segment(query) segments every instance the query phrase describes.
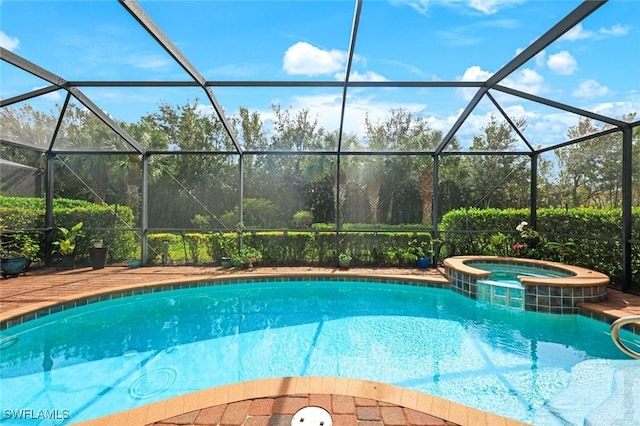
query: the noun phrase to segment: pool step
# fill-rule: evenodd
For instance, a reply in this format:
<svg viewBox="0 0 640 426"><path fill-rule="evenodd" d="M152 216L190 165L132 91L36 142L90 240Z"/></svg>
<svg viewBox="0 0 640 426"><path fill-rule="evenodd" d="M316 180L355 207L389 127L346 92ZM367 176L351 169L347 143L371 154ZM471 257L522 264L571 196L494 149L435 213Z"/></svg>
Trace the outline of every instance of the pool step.
<svg viewBox="0 0 640 426"><path fill-rule="evenodd" d="M504 307L524 310L524 287L518 282L493 281L489 279L477 280L477 301Z"/></svg>
<svg viewBox="0 0 640 426"><path fill-rule="evenodd" d="M572 379L562 391L552 397L541 407L537 410L532 423L536 425L555 426L578 425L592 426L615 425L639 425L640 421L630 420L640 415L640 400L637 396L635 401L629 408L623 405L629 403L628 399L633 399L633 393L623 396L620 384L619 374L627 381L627 385L635 381L636 393L640 384L640 366L634 365L637 361L631 360L588 360L575 365L571 370ZM575 398L580 394L582 410L576 409Z"/></svg>
<svg viewBox="0 0 640 426"><path fill-rule="evenodd" d="M611 425L640 425L640 365L623 368L614 374L613 395L586 417L584 424L586 426Z"/></svg>

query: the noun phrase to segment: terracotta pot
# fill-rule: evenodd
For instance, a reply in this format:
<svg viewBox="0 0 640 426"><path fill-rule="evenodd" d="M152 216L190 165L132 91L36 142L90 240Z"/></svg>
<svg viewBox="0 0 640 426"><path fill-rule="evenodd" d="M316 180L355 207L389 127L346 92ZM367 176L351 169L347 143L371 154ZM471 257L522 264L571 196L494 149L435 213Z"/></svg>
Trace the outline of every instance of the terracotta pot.
<svg viewBox="0 0 640 426"><path fill-rule="evenodd" d="M339 268L342 269L349 269L350 267L350 261L339 261Z"/></svg>

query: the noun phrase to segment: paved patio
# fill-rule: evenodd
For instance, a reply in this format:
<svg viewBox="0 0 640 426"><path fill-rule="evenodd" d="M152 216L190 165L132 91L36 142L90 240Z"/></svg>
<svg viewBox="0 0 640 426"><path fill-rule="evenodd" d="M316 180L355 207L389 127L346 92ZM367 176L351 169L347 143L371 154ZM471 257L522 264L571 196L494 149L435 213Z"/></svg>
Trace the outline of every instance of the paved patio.
<svg viewBox="0 0 640 426"><path fill-rule="evenodd" d="M89 425L242 425L289 426L296 411L306 406L321 406L330 413L335 426L470 425L517 425L521 423L435 397L380 383L338 378L307 378L269 379L220 387L186 395L85 423ZM142 268L110 267L98 270L83 268L64 271L48 268L33 270L19 277L0 280L0 323L3 329L18 321L27 320L52 306L64 305L81 298L100 300L100 296L128 289L203 280L248 276L253 278L267 276L298 275L333 275L394 278L447 284L441 272L435 269L422 270L411 268L352 268L348 270L315 267L281 268L260 267L242 271L227 270L216 267L194 266L155 266ZM610 289L607 302L583 305L584 313L609 322L622 316L640 315L640 297Z"/></svg>
<svg viewBox="0 0 640 426"><path fill-rule="evenodd" d="M443 426L452 426L456 424L419 411L376 400L343 395L317 394L299 394L250 399L196 410L157 422L152 424L159 426L190 425L269 426L291 426L294 415L300 410L310 406L323 408L331 417L334 426L391 426L398 425ZM316 426L308 418L306 425Z"/></svg>

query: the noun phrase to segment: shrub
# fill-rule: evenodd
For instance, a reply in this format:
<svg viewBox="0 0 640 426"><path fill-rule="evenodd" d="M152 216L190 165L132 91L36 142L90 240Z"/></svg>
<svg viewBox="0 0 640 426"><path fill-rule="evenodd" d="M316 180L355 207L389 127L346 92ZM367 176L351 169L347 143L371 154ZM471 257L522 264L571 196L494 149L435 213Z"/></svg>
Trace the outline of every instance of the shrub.
<svg viewBox="0 0 640 426"><path fill-rule="evenodd" d="M126 206L118 205L96 204L81 200L59 199L54 199L53 207L54 227L70 229L79 222L84 222L85 237L77 240L76 252L80 260L88 260L88 250L91 240L102 240L110 246L109 254L114 261L131 258L139 247L135 233L129 229L134 226L134 218L132 210ZM44 249L46 228L44 199L40 198L12 197L0 196L0 229L3 233L8 231L39 230L38 244Z"/></svg>
<svg viewBox="0 0 640 426"><path fill-rule="evenodd" d="M299 211L294 214L292 222L295 229L300 229L309 228L313 222L313 214L309 211Z"/></svg>

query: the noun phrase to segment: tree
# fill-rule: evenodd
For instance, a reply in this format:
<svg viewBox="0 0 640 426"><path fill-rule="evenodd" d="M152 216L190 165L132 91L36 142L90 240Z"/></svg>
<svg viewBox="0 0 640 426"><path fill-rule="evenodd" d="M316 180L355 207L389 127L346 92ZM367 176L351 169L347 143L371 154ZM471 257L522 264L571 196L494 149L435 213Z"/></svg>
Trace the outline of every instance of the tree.
<svg viewBox="0 0 640 426"><path fill-rule="evenodd" d="M307 197L308 189L312 183L303 169L303 165L308 157L304 152L317 149L322 145L326 132L318 123L317 119L311 117L307 109L297 111L283 110L279 105L271 105L274 113L273 129L271 133L267 135L268 144L267 149L275 151L288 151L282 154L256 156L252 161L251 173L247 175L246 197L266 198L272 201L278 206L280 215L279 223L287 223L296 211L308 210Z"/></svg>
<svg viewBox="0 0 640 426"><path fill-rule="evenodd" d="M5 141L23 144L44 150L48 149L51 143L56 125L60 115L60 106L56 105L56 110L48 113L36 110L29 103L16 107L8 107L0 108L0 127L2 130L2 139ZM8 158L4 156L4 151L8 145L3 144L3 158Z"/></svg>
<svg viewBox="0 0 640 426"><path fill-rule="evenodd" d="M470 150L475 151L495 151L497 154L479 155L470 155L465 161L465 166L468 170L469 182L473 206L485 208L492 207L503 208L528 206L529 194L529 177L530 173L529 158L523 160L511 155L500 155L500 152L507 152L512 151L516 141L511 125L506 121L499 122L492 114L486 126L482 128L482 133L474 136ZM526 129L526 119L520 119L515 121L516 126L521 129Z"/></svg>
<svg viewBox="0 0 640 426"><path fill-rule="evenodd" d="M622 145L622 138L619 132L582 141L557 150L556 155L560 172L560 184L565 195L564 203L570 207L587 206L604 206L619 207L621 202ZM587 118L581 118L577 125L569 127L567 136L572 139L581 137L596 133L606 129L604 125L599 127L591 120Z"/></svg>
<svg viewBox="0 0 640 426"><path fill-rule="evenodd" d="M56 169L55 190L58 196L88 200L98 203L124 203L126 199L126 190L117 181L112 169L112 164L120 156L119 152L132 149L120 136L89 110L79 107L74 104L69 104L64 112L54 144L56 150L109 152L109 155L87 153L83 154L65 154L56 156Z"/></svg>
<svg viewBox="0 0 640 426"><path fill-rule="evenodd" d="M141 154L126 154L123 158L116 161L112 164L112 170L115 176L121 178L121 183L126 189L127 204L132 210L138 221L141 201L141 192L143 169ZM168 150L169 142L167 135L156 127L152 117L148 115L143 117L136 123L121 123L122 127L142 146L148 150ZM161 167L149 167L149 181L152 183L157 182L161 177ZM154 156L150 156L148 161L151 165L160 160L164 157Z"/></svg>
<svg viewBox="0 0 640 426"><path fill-rule="evenodd" d="M334 212L338 211L340 224L344 219L344 207L351 184L347 177L351 166L354 162L352 156L344 155L340 156L340 166L338 170L338 153L332 154L307 156L301 164L301 170L310 182L308 190L310 204L309 208L317 221L326 222L335 220ZM333 151L338 147L338 130L329 133L325 133L319 147L320 150ZM358 142L355 135L344 134L342 141L342 150L358 149ZM332 211L328 212L326 206L330 203ZM328 187L330 192L323 191ZM340 191L338 191L338 181L340 185Z"/></svg>
<svg viewBox="0 0 640 426"><path fill-rule="evenodd" d="M422 224L426 226L432 224L433 199L434 191L433 158L430 156L419 156L415 157L408 157L411 163L407 169L415 172L419 192L422 202ZM442 132L429 130L425 127L420 129L415 135L408 140L410 149L415 150L434 151L442 140Z"/></svg>
<svg viewBox="0 0 640 426"><path fill-rule="evenodd" d="M218 118L205 112L200 108L196 98L195 102L175 107L165 104L159 105L159 111L149 115L153 122L153 131L160 131L166 135L169 151L195 151L193 153L170 156L162 156L164 160L155 162L156 173L163 173L154 186L159 190L150 192L150 203L158 208L153 226L182 227L198 214L208 214L218 225L217 216L237 203L238 182L236 178L238 169L230 155L217 155L216 152L231 149L232 145L229 136Z"/></svg>
<svg viewBox="0 0 640 426"><path fill-rule="evenodd" d="M423 201L423 222L430 223L430 210L433 194L432 164L430 156L417 156L413 158L406 156L370 156L363 167L361 178L367 193L367 198L369 205L369 222L378 223L382 189L384 184L388 187L384 200L388 206L387 218L391 217L395 204L393 200L399 188L410 181L418 186L418 191ZM425 119L403 108L390 111L390 116L381 122L373 122L368 115L365 119L365 131L366 145L373 151L399 151L416 150L433 151L441 138L441 134L431 131Z"/></svg>

